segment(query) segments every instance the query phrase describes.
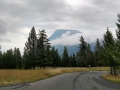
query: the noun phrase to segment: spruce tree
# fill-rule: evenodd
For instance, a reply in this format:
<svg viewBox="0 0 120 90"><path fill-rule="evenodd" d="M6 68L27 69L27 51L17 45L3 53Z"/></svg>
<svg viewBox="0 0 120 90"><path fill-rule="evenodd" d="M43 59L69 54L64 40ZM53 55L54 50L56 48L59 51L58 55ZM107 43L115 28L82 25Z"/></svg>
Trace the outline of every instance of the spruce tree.
<svg viewBox="0 0 120 90"><path fill-rule="evenodd" d="M104 50L105 53L106 51L105 56L108 61L110 68L110 73L114 75L116 74L116 70L115 70L117 62L116 64L116 62L111 54L111 51L114 51L115 47L115 41L112 35L112 34L108 29L108 27L106 32L106 34L105 32L103 39L104 37L103 44L105 52Z"/></svg>
<svg viewBox="0 0 120 90"><path fill-rule="evenodd" d="M55 51L55 58L56 62L55 60L55 66L58 66L56 67L61 66L61 58L59 54L57 48Z"/></svg>
<svg viewBox="0 0 120 90"><path fill-rule="evenodd" d="M21 69L22 67L22 61L21 54L19 48L16 49L16 53L17 61L16 59L17 64L16 62L16 68Z"/></svg>
<svg viewBox="0 0 120 90"><path fill-rule="evenodd" d="M87 44L87 49L86 54L87 58L86 56L87 62L87 66L88 64L91 65L91 59L92 53L91 49L90 44ZM93 63L94 63L94 62L93 61Z"/></svg>
<svg viewBox="0 0 120 90"><path fill-rule="evenodd" d="M52 63L50 64L54 67L56 67L56 56L55 47L53 46L51 50Z"/></svg>
<svg viewBox="0 0 120 90"><path fill-rule="evenodd" d="M101 60L99 56L100 54L101 46L98 38L97 37L95 48L95 66L99 66L97 65L101 66L100 60Z"/></svg>
<svg viewBox="0 0 120 90"><path fill-rule="evenodd" d="M24 48L23 61L23 68L26 69L31 69L32 67L32 62L31 57L29 53L25 47Z"/></svg>
<svg viewBox="0 0 120 90"><path fill-rule="evenodd" d="M56 67L61 66L61 58L59 54L57 49L55 49L54 45L51 50L51 66Z"/></svg>
<svg viewBox="0 0 120 90"><path fill-rule="evenodd" d="M50 49L51 47L48 39L47 38L46 47L46 54L45 52L46 58L46 62L47 64L45 65L50 66L52 63L52 58Z"/></svg>
<svg viewBox="0 0 120 90"><path fill-rule="evenodd" d="M3 68L2 56L1 45L0 46L0 68Z"/></svg>
<svg viewBox="0 0 120 90"><path fill-rule="evenodd" d="M78 66L76 64L76 57L74 53L71 55L71 61L72 59L71 64L71 66L74 67Z"/></svg>
<svg viewBox="0 0 120 90"><path fill-rule="evenodd" d="M13 59L14 67L18 69L19 68L20 68L18 64L19 60L17 56L18 56L17 53L18 52L16 46L13 51ZM20 55L20 57L21 57L21 56Z"/></svg>
<svg viewBox="0 0 120 90"><path fill-rule="evenodd" d="M71 54L69 57L69 61L70 65L69 63L70 67L73 67L72 61L73 63L73 58Z"/></svg>
<svg viewBox="0 0 120 90"><path fill-rule="evenodd" d="M50 59L50 54L49 50L51 46L50 45L49 41L46 34L45 30L41 30L43 31L39 31L38 35L37 44L37 62L41 63L40 64L40 67L43 67L45 70L45 68L49 62L48 60L48 56ZM47 51L47 52L46 53L46 51Z"/></svg>
<svg viewBox="0 0 120 90"><path fill-rule="evenodd" d="M80 58L80 52L77 52L76 55L76 66L78 67L82 66Z"/></svg>
<svg viewBox="0 0 120 90"><path fill-rule="evenodd" d="M64 46L64 50L62 56L62 63L64 67L68 67L69 65L69 60L68 51L66 46Z"/></svg>
<svg viewBox="0 0 120 90"><path fill-rule="evenodd" d="M14 64L15 66L14 62L13 57L13 51L14 50L10 49L8 50L7 51L3 53L2 62L3 60L3 68L7 69L11 69L15 68Z"/></svg>
<svg viewBox="0 0 120 90"><path fill-rule="evenodd" d="M0 51L0 68L2 68L3 67L2 62L2 53Z"/></svg>
<svg viewBox="0 0 120 90"><path fill-rule="evenodd" d="M31 60L31 62L33 69L35 69L36 59L37 45L37 41L36 32L34 27L33 26L29 34L28 40L25 44L25 50L26 48L25 53L27 53L29 57L29 60Z"/></svg>
<svg viewBox="0 0 120 90"><path fill-rule="evenodd" d="M79 40L80 42L79 46L79 50L80 62L82 66L86 66L87 68L88 64L88 61L86 57L87 55L86 56L87 50L87 44L82 36L81 36Z"/></svg>
<svg viewBox="0 0 120 90"><path fill-rule="evenodd" d="M120 39L120 14L116 15L118 16L118 23L116 23L116 24L118 28L116 31L117 38Z"/></svg>

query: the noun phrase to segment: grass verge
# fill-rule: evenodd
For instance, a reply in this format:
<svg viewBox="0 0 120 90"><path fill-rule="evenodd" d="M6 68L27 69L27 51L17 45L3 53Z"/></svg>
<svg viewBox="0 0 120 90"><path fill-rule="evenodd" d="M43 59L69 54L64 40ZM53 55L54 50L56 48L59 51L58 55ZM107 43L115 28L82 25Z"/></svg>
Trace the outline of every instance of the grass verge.
<svg viewBox="0 0 120 90"><path fill-rule="evenodd" d="M120 83L120 75L115 76L108 74L107 75L103 75L102 78L103 78L110 81L117 83Z"/></svg>
<svg viewBox="0 0 120 90"><path fill-rule="evenodd" d="M89 71L89 68L75 68L71 67L73 68L53 68L39 69L31 70L33 69L28 70L24 70L10 69L1 69L0 72L0 86L14 85L17 84L26 83L34 81L36 81L44 79L57 75L65 73L78 72ZM95 71L105 71L110 69L107 67L91 67L90 70Z"/></svg>
<svg viewBox="0 0 120 90"><path fill-rule="evenodd" d="M108 67L91 67L90 70L95 71L109 71L111 69Z"/></svg>
<svg viewBox="0 0 120 90"><path fill-rule="evenodd" d="M56 75L65 73L78 72L89 71L88 67L87 69L85 68L45 68L47 69L43 69L27 70L19 70L13 69L15 70L9 69L7 69L3 70L5 69L0 70L0 86L14 85L17 84L26 83L34 81L36 81L48 78Z"/></svg>

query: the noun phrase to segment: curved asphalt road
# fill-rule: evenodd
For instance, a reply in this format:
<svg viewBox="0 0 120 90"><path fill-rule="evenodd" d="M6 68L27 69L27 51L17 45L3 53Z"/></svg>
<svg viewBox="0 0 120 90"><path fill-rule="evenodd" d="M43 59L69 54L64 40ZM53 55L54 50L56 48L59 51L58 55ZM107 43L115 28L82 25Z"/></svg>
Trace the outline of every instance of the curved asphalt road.
<svg viewBox="0 0 120 90"><path fill-rule="evenodd" d="M108 72L100 71L94 71L89 72L83 72L69 73L56 76L55 76L51 78L35 82L31 83L29 83L18 85L11 86L5 87L0 87L0 90L120 90L120 84L113 83L108 81L101 78L99 77L102 75L107 73Z"/></svg>

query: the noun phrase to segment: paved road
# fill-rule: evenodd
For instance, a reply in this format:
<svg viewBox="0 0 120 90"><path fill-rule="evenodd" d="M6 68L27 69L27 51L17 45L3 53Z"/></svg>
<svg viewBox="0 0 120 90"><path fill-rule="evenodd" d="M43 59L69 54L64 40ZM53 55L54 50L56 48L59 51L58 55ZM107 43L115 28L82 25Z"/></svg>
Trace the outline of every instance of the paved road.
<svg viewBox="0 0 120 90"><path fill-rule="evenodd" d="M98 71L94 71L89 72L85 72L69 73L60 75L52 77L52 78L47 79L31 83L29 83L18 85L11 86L5 87L0 87L0 90L120 90L120 84L113 83L108 81L101 78L99 77L102 75L107 73L108 72Z"/></svg>

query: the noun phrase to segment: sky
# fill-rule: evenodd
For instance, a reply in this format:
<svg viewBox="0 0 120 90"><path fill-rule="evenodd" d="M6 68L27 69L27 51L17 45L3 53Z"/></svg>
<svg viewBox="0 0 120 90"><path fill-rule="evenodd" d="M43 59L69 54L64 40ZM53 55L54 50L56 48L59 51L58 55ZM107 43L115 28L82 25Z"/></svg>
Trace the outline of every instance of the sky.
<svg viewBox="0 0 120 90"><path fill-rule="evenodd" d="M115 31L117 27L115 23L119 22L116 20L118 19L117 14L120 13L120 9L119 4L120 6L120 0L71 0L0 0L0 44L2 48L2 51L5 51L9 49L14 49L14 47L20 48L21 52L23 52L25 44L29 35L29 33L33 26L35 27L37 33L39 28L41 30L45 29L47 33L48 37L51 36L56 29L67 29L78 30L82 32L81 36L85 37L85 40L89 42L94 42L97 38L102 39L103 35L106 31L107 27L109 27L109 30L114 33L113 34L115 37ZM64 41L64 37L68 45L71 41L67 39L71 38L66 35L66 37L61 36L61 39L59 38L62 41ZM80 35L76 34L78 35L73 35L72 38L79 39ZM75 44L80 42L76 41L72 43Z"/></svg>

